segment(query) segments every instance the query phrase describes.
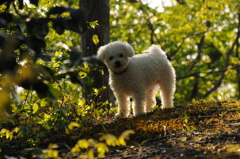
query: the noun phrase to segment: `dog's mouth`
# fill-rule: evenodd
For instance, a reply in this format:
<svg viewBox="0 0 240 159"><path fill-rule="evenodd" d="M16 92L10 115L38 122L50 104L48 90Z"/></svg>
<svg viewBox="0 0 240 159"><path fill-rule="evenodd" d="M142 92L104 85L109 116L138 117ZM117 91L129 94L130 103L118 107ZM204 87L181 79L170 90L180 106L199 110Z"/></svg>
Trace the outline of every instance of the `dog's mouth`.
<svg viewBox="0 0 240 159"><path fill-rule="evenodd" d="M116 61L115 60L114 65L111 70L113 70L111 71L115 74L121 74L127 71L127 67L123 67L125 66L122 64L125 64L120 61Z"/></svg>

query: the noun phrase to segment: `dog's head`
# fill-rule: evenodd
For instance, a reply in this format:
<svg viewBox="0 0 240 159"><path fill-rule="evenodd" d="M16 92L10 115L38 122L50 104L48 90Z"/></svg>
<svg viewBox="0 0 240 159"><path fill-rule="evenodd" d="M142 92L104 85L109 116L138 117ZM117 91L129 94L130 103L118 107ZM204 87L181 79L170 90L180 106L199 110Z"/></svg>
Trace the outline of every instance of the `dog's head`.
<svg viewBox="0 0 240 159"><path fill-rule="evenodd" d="M134 51L132 47L127 43L119 41L117 41L108 44L104 46L100 47L97 53L97 59L105 63L109 69L115 73L120 73L126 70L127 66L129 62L129 57L131 57L134 55Z"/></svg>

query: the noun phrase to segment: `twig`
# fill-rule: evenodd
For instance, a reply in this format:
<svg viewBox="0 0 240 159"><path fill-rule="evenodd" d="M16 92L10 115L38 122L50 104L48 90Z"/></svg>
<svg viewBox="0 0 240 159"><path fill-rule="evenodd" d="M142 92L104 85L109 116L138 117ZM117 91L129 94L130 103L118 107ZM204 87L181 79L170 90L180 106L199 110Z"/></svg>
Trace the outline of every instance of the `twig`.
<svg viewBox="0 0 240 159"><path fill-rule="evenodd" d="M178 51L180 50L186 39L192 36L204 34L210 30L208 30L206 31L194 33L191 33L187 35L183 38L182 39L181 43L179 45L175 51L171 54L171 57L177 54Z"/></svg>
<svg viewBox="0 0 240 159"><path fill-rule="evenodd" d="M195 76L199 74L199 73L207 75L209 74L216 73L221 73L225 72L230 69L240 68L240 65L235 65L237 66L234 66L230 68L226 68L222 70L216 71L212 71L214 70L207 72L196 72L186 75L175 78L178 80L186 78Z"/></svg>
<svg viewBox="0 0 240 159"><path fill-rule="evenodd" d="M15 11L18 15L19 13L17 9L15 3L14 5L14 0L12 3Z"/></svg>
<svg viewBox="0 0 240 159"><path fill-rule="evenodd" d="M26 97L22 105L25 105L27 102L29 96L30 90L28 88Z"/></svg>

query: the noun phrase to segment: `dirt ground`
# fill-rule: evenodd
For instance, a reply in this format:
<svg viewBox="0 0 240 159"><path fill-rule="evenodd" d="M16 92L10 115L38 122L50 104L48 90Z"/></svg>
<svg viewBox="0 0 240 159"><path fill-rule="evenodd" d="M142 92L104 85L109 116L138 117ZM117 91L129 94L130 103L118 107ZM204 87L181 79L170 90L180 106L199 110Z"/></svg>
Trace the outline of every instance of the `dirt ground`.
<svg viewBox="0 0 240 159"><path fill-rule="evenodd" d="M207 113L204 115L200 115L192 116L188 117L188 122L194 122L194 126L186 129L186 128L181 131L171 132L166 128L164 134L156 138L145 140L141 143L137 145L130 145L126 147L114 147L110 148L110 152L106 153L105 159L118 159L122 158L131 159L143 159L147 158L154 159L174 159L179 158L196 159L203 159L207 158L216 159L240 159L240 107L237 102L223 101L219 103L220 109L213 109L211 113Z"/></svg>
<svg viewBox="0 0 240 159"><path fill-rule="evenodd" d="M240 138L239 134L240 128L238 128L238 134L229 134L225 132L213 134L207 133L194 132L191 134L187 134L171 135L164 137L149 140L142 144L143 145L130 146L119 148L111 148L110 152L106 153L105 159L118 159L122 158L131 159L148 159L146 158L155 159L175 159L179 158L196 159L203 159L207 158L216 159L223 159L227 158L238 159L240 158Z"/></svg>

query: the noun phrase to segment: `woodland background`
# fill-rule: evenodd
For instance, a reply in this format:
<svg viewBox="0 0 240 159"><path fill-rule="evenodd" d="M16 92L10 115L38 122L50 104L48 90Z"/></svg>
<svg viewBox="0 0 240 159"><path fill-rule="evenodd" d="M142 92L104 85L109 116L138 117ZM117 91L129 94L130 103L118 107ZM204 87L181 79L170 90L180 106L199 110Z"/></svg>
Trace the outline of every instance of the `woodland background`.
<svg viewBox="0 0 240 159"><path fill-rule="evenodd" d="M87 125L97 122L104 116L112 117L116 110L115 101L107 84L107 68L97 61L95 55L97 50L100 46L116 40L126 41L130 43L138 54L153 44L159 44L166 52L168 57L176 71L177 77L177 87L174 100L176 105L185 105L197 99L240 99L240 4L239 0L180 0L172 1L172 6L164 6L163 12L158 12L157 8L151 8L148 3L140 0L130 0L126 1L112 0L86 1L72 0L64 1L32 0L27 5L21 0L1 0L0 5L0 116L1 121L0 130L0 156L9 155L9 149L18 149L38 147L43 136L54 131L62 131L68 134L74 127L83 128Z"/></svg>

